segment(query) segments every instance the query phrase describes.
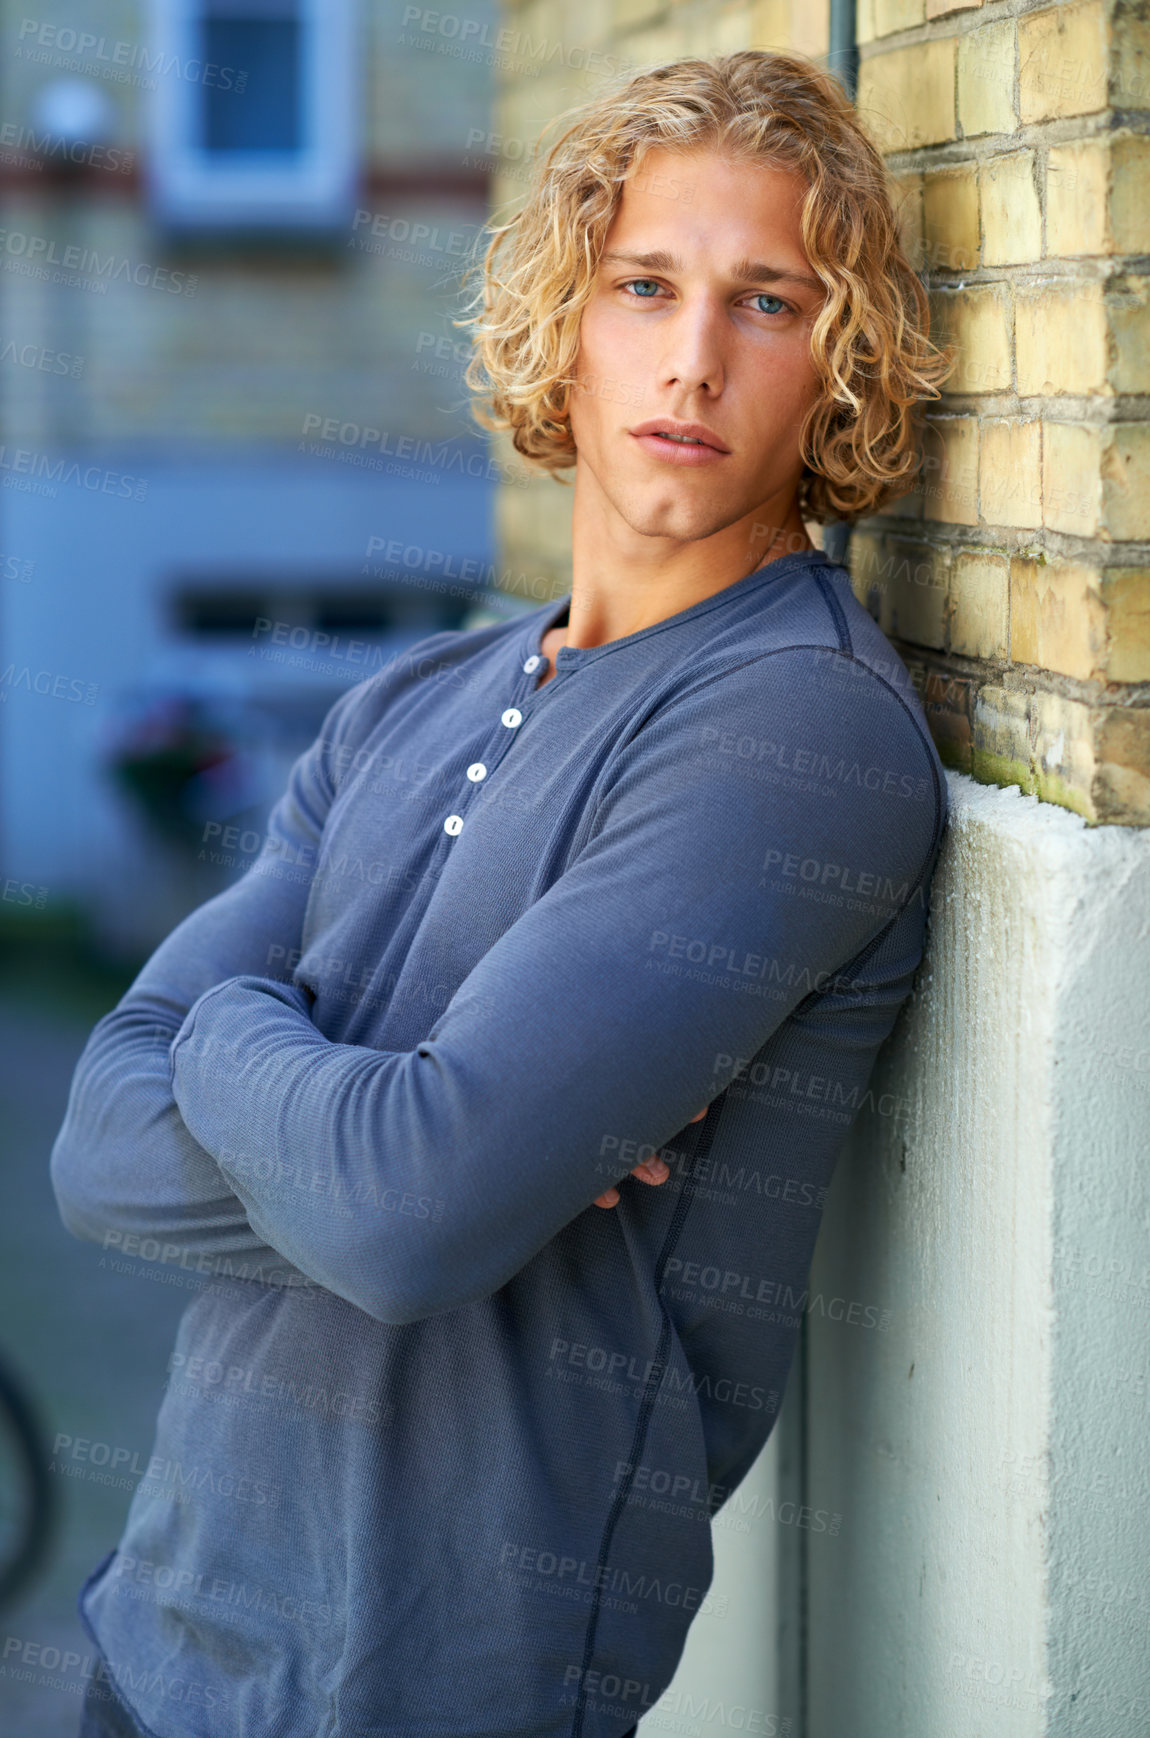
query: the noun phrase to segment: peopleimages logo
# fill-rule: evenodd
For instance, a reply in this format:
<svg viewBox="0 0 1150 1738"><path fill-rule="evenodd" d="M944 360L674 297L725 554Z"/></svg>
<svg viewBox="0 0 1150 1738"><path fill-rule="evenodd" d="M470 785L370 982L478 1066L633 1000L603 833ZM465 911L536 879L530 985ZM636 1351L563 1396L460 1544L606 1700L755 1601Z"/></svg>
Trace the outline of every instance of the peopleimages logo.
<svg viewBox="0 0 1150 1738"><path fill-rule="evenodd" d="M764 1518L780 1525L797 1525L800 1529L837 1535L841 1525L841 1514L763 1495L730 1484L702 1483L690 1474L617 1460L614 1473L615 1487L626 1483L629 1503L708 1521L719 1510L719 1523L748 1515L756 1520ZM669 1499L664 1503L651 1498Z"/></svg>
<svg viewBox="0 0 1150 1738"><path fill-rule="evenodd" d="M53 266L91 276L94 280L131 282L139 287L156 287L175 294L194 295L198 281L197 275L111 254L103 257L93 249L76 244L58 244L55 238L14 230L0 229L0 246L6 254L42 267Z"/></svg>
<svg viewBox="0 0 1150 1738"><path fill-rule="evenodd" d="M33 128L9 122L0 124L0 160L24 166L40 168L49 160L67 161L113 172L129 173L134 166L136 154L131 150L73 139L46 131L36 132Z"/></svg>
<svg viewBox="0 0 1150 1738"><path fill-rule="evenodd" d="M121 39L114 40L95 33L25 17L20 24L17 57L54 64L68 64L77 68L93 63L102 76L111 76L125 83L133 72L170 76L209 87L241 93L246 89L248 71L193 57L185 58ZM64 63L60 56L74 57ZM156 88L153 79L146 88ZM34 53L32 48L49 52Z"/></svg>
<svg viewBox="0 0 1150 1738"><path fill-rule="evenodd" d="M564 1682L571 1688L563 1699L564 1705L574 1705L579 1699L605 1713L613 1706L622 1714L628 1714L634 1720L645 1710L652 1709L664 1714L677 1714L694 1722L710 1723L761 1738L793 1738L793 1724L791 1718L739 1703L728 1703L712 1695L694 1695L690 1690L670 1688L661 1693L652 1691L650 1683L573 1663L565 1669ZM660 1722L656 1729L698 1732L699 1726L668 1728Z"/></svg>
<svg viewBox="0 0 1150 1738"><path fill-rule="evenodd" d="M708 1372L680 1371L673 1365L653 1359L643 1359L628 1351L554 1338L549 1351L549 1373L558 1378L572 1370L591 1372L596 1386L609 1386L615 1391L630 1383L636 1392L661 1390L664 1396L680 1399L685 1393L723 1404L739 1405L751 1410L776 1410L778 1403L778 1391L724 1377L713 1378Z"/></svg>
<svg viewBox="0 0 1150 1738"><path fill-rule="evenodd" d="M33 449L13 448L0 444L0 486L9 487L33 486L37 492L53 495L58 485L76 486L90 492L141 501L147 497L148 480L93 465L81 468L80 463Z"/></svg>
<svg viewBox="0 0 1150 1738"><path fill-rule="evenodd" d="M604 1563L595 1563L546 1548L510 1540L501 1545L499 1561L501 1570L537 1576L536 1590L545 1591L549 1582L587 1592L592 1603L594 1593L605 1590L628 1597L634 1611L633 1599L644 1599L694 1612L725 1615L726 1598L716 1595L707 1603L707 1589Z"/></svg>

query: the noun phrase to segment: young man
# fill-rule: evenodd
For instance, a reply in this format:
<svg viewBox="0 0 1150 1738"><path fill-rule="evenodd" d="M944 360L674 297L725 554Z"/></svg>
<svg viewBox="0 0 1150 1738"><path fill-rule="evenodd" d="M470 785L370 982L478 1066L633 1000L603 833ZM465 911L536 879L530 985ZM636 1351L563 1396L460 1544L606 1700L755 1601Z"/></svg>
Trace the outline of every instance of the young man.
<svg viewBox="0 0 1150 1738"><path fill-rule="evenodd" d="M869 512L914 481L912 409L939 377L921 290L900 250L881 165L836 83L799 58L749 53L658 68L584 110L548 153L522 216L493 235L475 327L486 417L544 470L575 469L571 594L510 623L435 635L338 700L273 811L259 862L175 929L87 1043L53 1155L53 1182L69 1229L205 1275L181 1323L151 1465L119 1542L85 1584L81 1610L107 1665L85 1731L202 1738L621 1738L667 1687L712 1578L710 1521L764 1447L782 1398L833 1160L922 956L929 882L946 818L944 776L905 668L803 523Z"/></svg>

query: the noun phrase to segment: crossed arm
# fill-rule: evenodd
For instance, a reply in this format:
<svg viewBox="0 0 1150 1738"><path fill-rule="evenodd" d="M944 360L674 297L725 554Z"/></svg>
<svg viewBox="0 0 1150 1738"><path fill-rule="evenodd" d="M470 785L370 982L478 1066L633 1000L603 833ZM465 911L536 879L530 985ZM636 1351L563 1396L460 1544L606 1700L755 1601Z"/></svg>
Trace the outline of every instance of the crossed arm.
<svg viewBox="0 0 1150 1738"><path fill-rule="evenodd" d="M278 1280L304 1277L252 1228L245 1208L213 1158L190 1133L172 1094L170 1048L195 1000L206 990L243 974L266 974L269 960L286 958L299 948L307 889L306 878L278 875L276 857L264 857L236 884L189 915L156 951L116 1006L96 1023L74 1070L65 1116L51 1155L51 1176L63 1222L75 1236L133 1250L144 1240L159 1246L161 1259L243 1257L246 1269L269 1269ZM664 1182L669 1170L660 1158L635 1166L631 1173L645 1183ZM595 1206L616 1206L620 1194L613 1185L596 1197Z"/></svg>
<svg viewBox="0 0 1150 1738"><path fill-rule="evenodd" d="M161 1262L205 1258L208 1271L218 1257L281 1284L311 1278L251 1227L246 1208L213 1157L192 1135L176 1104L171 1081L171 1045L195 1001L208 989L244 974L268 975L269 961L298 956L311 876L331 790L324 749L340 743L352 718L347 695L330 711L319 739L294 767L287 789L271 814L264 851L240 881L190 914L156 950L115 1008L96 1022L74 1070L66 1111L51 1154L51 1176L62 1220L72 1234L118 1249L155 1248ZM633 1174L649 1184L666 1180L667 1166L656 1160L634 1167ZM596 1197L596 1206L614 1207L620 1195L613 1186Z"/></svg>
<svg viewBox="0 0 1150 1738"><path fill-rule="evenodd" d="M269 973L269 963L299 944L320 834L335 789L331 764L355 717L356 689L340 697L326 715L320 736L293 766L286 790L271 812L261 855L240 881L190 913L154 952L119 1003L96 1024L77 1063L62 1124L51 1154L51 1177L63 1223L75 1236L133 1250L145 1238L159 1247L161 1260L242 1258L245 1269L273 1270L277 1281L306 1278L251 1228L245 1209L216 1164L187 1128L173 1099L170 1075L170 1045L197 997L237 973Z"/></svg>
<svg viewBox="0 0 1150 1738"><path fill-rule="evenodd" d="M65 1221L82 1236L125 1222L200 1240L200 1247L271 1249L308 1277L385 1322L411 1322L490 1296L586 1207L619 1199L601 1185L605 1155L668 1144L812 991L827 986L884 924L872 903L801 901L769 867L797 848L807 861L861 867L896 884L921 875L935 814L880 793L783 799L730 763L696 776L684 816L684 763L715 711L713 694L690 695L626 746L579 857L475 965L424 1042L406 1052L330 1042L312 1023L310 991L265 974L270 945L300 934L307 887L288 862L317 845L332 788L321 744L302 756L269 824L269 849L241 884L184 920L88 1044L52 1161ZM885 706L873 718L829 712L815 688L782 684L777 668L743 696L758 732L856 755L869 727L890 763L915 753ZM703 947L712 970L691 970L667 958L671 935ZM331 719L324 735L337 736L347 717Z"/></svg>

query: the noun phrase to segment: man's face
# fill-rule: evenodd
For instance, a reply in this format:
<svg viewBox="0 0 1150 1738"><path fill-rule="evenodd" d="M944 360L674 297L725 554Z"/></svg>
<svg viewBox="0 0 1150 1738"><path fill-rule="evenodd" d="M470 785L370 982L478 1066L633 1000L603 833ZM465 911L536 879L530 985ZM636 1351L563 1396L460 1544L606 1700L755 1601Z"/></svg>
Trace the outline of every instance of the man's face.
<svg viewBox="0 0 1150 1738"><path fill-rule="evenodd" d="M578 452L576 485L590 488L607 520L619 519L638 534L689 543L715 534L773 502L776 521L787 516L802 470L797 441L803 416L822 391L809 357L810 328L825 294L803 250L799 220L804 185L799 175L697 149L681 152L652 147L626 182L581 324L569 417ZM691 423L706 445L675 442Z"/></svg>

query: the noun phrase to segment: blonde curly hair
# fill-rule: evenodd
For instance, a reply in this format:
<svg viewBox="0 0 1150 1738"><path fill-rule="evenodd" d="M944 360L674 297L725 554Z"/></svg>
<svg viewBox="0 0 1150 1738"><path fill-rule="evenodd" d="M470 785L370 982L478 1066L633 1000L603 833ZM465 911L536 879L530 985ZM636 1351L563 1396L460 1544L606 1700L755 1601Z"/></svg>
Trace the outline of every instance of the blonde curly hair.
<svg viewBox="0 0 1150 1738"><path fill-rule="evenodd" d="M457 325L472 328L473 354L465 374L476 422L488 430L510 430L514 448L530 465L554 476L574 465L577 454L567 414L582 317L625 179L653 146L685 151L701 146L798 172L806 182L800 229L807 258L828 291L811 330L811 357L825 391L803 419L799 511L807 522L853 521L913 488L921 466L917 407L952 371L953 351L930 342L927 294L901 248L885 164L836 77L798 54L745 50L710 60L688 58L649 68L547 124L570 123L544 154L540 140L526 203L509 221L485 225L464 281L481 280Z"/></svg>

